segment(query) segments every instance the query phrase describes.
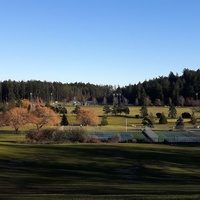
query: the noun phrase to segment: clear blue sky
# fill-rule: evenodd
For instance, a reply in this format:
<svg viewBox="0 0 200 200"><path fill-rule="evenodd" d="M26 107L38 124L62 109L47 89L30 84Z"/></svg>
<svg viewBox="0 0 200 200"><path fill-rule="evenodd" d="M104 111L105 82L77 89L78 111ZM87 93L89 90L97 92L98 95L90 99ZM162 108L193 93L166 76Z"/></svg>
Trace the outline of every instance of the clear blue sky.
<svg viewBox="0 0 200 200"><path fill-rule="evenodd" d="M55 81L65 83L78 82L126 86L161 76L167 76L170 71L181 75L184 68L195 70L200 69L200 0L0 0L0 81L11 79L16 81L27 80Z"/></svg>

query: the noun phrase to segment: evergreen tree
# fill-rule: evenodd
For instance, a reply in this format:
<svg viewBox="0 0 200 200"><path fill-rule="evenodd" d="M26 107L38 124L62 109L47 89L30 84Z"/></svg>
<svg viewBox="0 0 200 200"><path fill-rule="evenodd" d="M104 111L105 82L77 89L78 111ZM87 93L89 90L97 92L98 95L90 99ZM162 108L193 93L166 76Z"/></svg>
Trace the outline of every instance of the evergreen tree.
<svg viewBox="0 0 200 200"><path fill-rule="evenodd" d="M152 120L147 117L144 117L142 121L142 124L146 126L153 127L154 127L153 124L153 122L151 121Z"/></svg>
<svg viewBox="0 0 200 200"><path fill-rule="evenodd" d="M65 114L62 115L61 124L63 126L68 126L69 124L69 123Z"/></svg>
<svg viewBox="0 0 200 200"><path fill-rule="evenodd" d="M10 92L8 96L9 98L8 97L9 102L8 105L8 109L11 109L16 107L15 96L13 92Z"/></svg>
<svg viewBox="0 0 200 200"><path fill-rule="evenodd" d="M184 129L184 121L182 117L181 116L177 119L175 128L178 129Z"/></svg>
<svg viewBox="0 0 200 200"><path fill-rule="evenodd" d="M153 123L155 123L154 117L152 113L150 113L148 117L151 121Z"/></svg>
<svg viewBox="0 0 200 200"><path fill-rule="evenodd" d="M106 104L103 108L103 110L106 115L110 113L111 111L110 107L107 105Z"/></svg>
<svg viewBox="0 0 200 200"><path fill-rule="evenodd" d="M59 82L55 82L39 81L32 80L25 82L23 81L19 82L10 80L6 81L0 82L0 101L5 103L6 102L10 102L9 108L15 107L13 99L30 99L32 103L37 97L45 102L62 101L68 102L72 100L84 102L94 97L93 102L102 102L103 105L108 104L119 105L120 102L124 102L126 104L124 95L127 99L127 101L131 104L148 106L152 102L156 105L173 105L171 104L183 106L185 105L190 106L197 106L200 101L199 97L200 91L200 69L193 71L195 70L183 69L183 75L179 76L170 72L169 76L165 77L161 77L157 78L152 76L153 80L145 81L141 83L126 86L122 88L118 87L118 88L108 85L95 85L88 83L77 83L63 84Z"/></svg>
<svg viewBox="0 0 200 200"><path fill-rule="evenodd" d="M190 122L191 124L196 125L197 124L197 120L194 114L193 114L190 119L191 119Z"/></svg>
<svg viewBox="0 0 200 200"><path fill-rule="evenodd" d="M130 110L128 106L125 106L124 111L124 112L127 116L127 113L129 115L130 114Z"/></svg>
<svg viewBox="0 0 200 200"><path fill-rule="evenodd" d="M80 110L81 109L80 106L76 105L74 111L73 109L72 114L78 114L78 113Z"/></svg>
<svg viewBox="0 0 200 200"><path fill-rule="evenodd" d="M117 115L118 113L118 109L116 105L114 105L112 109L112 113L113 115Z"/></svg>
<svg viewBox="0 0 200 200"><path fill-rule="evenodd" d="M169 107L168 116L170 118L174 118L175 120L177 112L175 107L176 106L172 105Z"/></svg>
<svg viewBox="0 0 200 200"><path fill-rule="evenodd" d="M108 125L108 122L106 114L105 116L104 114L101 121L101 125L106 126L104 125Z"/></svg>
<svg viewBox="0 0 200 200"><path fill-rule="evenodd" d="M168 122L166 116L165 117L164 113L162 113L159 120L159 124L167 124Z"/></svg>
<svg viewBox="0 0 200 200"><path fill-rule="evenodd" d="M142 117L144 117L148 116L148 111L147 106L142 106L140 110L140 113Z"/></svg>

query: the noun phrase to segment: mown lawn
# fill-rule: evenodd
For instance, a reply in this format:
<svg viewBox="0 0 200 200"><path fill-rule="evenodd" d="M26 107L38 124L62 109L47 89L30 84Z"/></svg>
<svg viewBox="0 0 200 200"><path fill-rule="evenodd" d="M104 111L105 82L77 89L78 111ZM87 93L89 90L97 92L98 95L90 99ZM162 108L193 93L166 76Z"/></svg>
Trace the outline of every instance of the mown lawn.
<svg viewBox="0 0 200 200"><path fill-rule="evenodd" d="M85 199L138 199L149 200L160 199L164 200L175 199L183 200L194 199L200 199L200 147L188 145L181 146L156 144L91 144L47 144L43 145L35 144L22 144L18 141L24 141L24 135L4 134L0 134L0 199Z"/></svg>
<svg viewBox="0 0 200 200"><path fill-rule="evenodd" d="M165 106L158 107L152 106L148 106L148 113L152 113L155 117L157 115L155 114L159 112L161 113L163 112L167 117L168 115L169 107L163 107ZM103 106L83 106L80 108L85 109L94 110L98 115L102 115L104 114L103 110ZM181 115L184 112L190 112L188 113L192 114L192 107L176 107L177 113L177 117ZM135 115L140 114L140 112L141 106L128 106L130 111L130 113L129 115L134 117ZM68 114L70 114L72 110L74 110L75 107L73 106L67 106ZM199 118L200 118L200 113L196 113L196 117ZM109 107L112 108L112 106Z"/></svg>
<svg viewBox="0 0 200 200"><path fill-rule="evenodd" d="M142 125L142 118L135 118L135 115L139 115L140 113L140 106L129 106L130 112L130 114L126 116L122 114L123 115L113 116L112 114L108 114L107 121L108 119L108 126L106 127L101 127L102 129L115 131L117 129L116 128L121 131L127 130L126 129L126 122L127 124L127 128L130 132L136 129L141 129ZM177 112L177 116L176 119L166 119L168 120L168 124L159 124L159 120L156 116L156 113L164 113L167 118L169 109L168 107L154 107L149 106L148 109L148 114L152 113L154 117L155 121L154 126L154 130L168 130L175 126L177 118L184 112L188 112L192 115L192 111L191 107L178 107L176 108ZM71 112L74 108L74 106L68 106L66 107L68 111L67 117L69 124L74 125L80 124L80 122L76 119L76 115L72 114L71 113ZM103 112L103 106L82 106L82 109L94 110L99 116L99 123L101 123L101 118L104 113ZM189 127L193 126L189 123L190 119L184 119L185 125L186 126L191 126ZM200 119L200 113L196 113L195 115L197 119L197 123L199 123ZM96 126L92 128L96 129Z"/></svg>

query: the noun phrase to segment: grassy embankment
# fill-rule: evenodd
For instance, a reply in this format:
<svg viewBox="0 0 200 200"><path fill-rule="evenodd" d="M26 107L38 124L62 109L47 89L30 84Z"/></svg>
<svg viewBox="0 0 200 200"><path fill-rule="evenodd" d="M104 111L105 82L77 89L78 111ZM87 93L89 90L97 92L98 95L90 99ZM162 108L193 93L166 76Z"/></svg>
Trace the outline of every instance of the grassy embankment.
<svg viewBox="0 0 200 200"><path fill-rule="evenodd" d="M24 134L15 135L11 134L0 134L0 199L32 200L45 199L78 199L82 200L103 199L128 199L151 200L161 199L164 200L178 200L200 199L200 146L178 146L147 144L73 144L53 145L26 145L15 142L24 140Z"/></svg>

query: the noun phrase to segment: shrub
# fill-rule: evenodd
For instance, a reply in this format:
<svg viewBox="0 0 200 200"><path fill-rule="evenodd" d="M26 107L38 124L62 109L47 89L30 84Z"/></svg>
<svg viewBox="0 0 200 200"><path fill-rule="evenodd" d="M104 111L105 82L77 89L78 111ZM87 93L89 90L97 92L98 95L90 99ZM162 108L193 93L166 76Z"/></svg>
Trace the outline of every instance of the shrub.
<svg viewBox="0 0 200 200"><path fill-rule="evenodd" d="M144 139L136 139L137 143L146 143L148 142Z"/></svg>
<svg viewBox="0 0 200 200"><path fill-rule="evenodd" d="M101 140L98 136L94 135L95 136L88 135L90 136L87 136L86 142L89 143L100 143L101 141Z"/></svg>
<svg viewBox="0 0 200 200"><path fill-rule="evenodd" d="M156 113L157 118L159 118L160 119L162 115L162 113Z"/></svg>
<svg viewBox="0 0 200 200"><path fill-rule="evenodd" d="M119 135L115 135L113 136L107 140L109 141L107 142L116 143L117 143L121 141L121 136Z"/></svg>
<svg viewBox="0 0 200 200"><path fill-rule="evenodd" d="M53 141L53 133L56 131L52 129L46 129L44 130L31 130L26 134L26 138L31 141L42 142Z"/></svg>
<svg viewBox="0 0 200 200"><path fill-rule="evenodd" d="M60 109L59 107L59 113L62 114L67 114L68 112L66 108L65 107L61 107Z"/></svg>
<svg viewBox="0 0 200 200"><path fill-rule="evenodd" d="M61 143L68 142L67 136L66 136L65 132L61 131L56 131L54 132L53 132L52 136L52 140L57 143Z"/></svg>
<svg viewBox="0 0 200 200"><path fill-rule="evenodd" d="M108 125L108 122L106 114L105 116L104 114L101 121L101 125L106 126L104 125Z"/></svg>
<svg viewBox="0 0 200 200"><path fill-rule="evenodd" d="M190 119L191 119L190 122L190 123L194 125L197 124L197 120L195 116L193 114Z"/></svg>
<svg viewBox="0 0 200 200"><path fill-rule="evenodd" d="M185 112L181 114L182 118L189 118L187 119L191 118L191 114L187 112Z"/></svg>
<svg viewBox="0 0 200 200"><path fill-rule="evenodd" d="M70 129L66 131L62 131L50 129L40 130L31 130L27 133L26 138L31 142L41 143L52 142L60 143L67 142L84 142L86 138L86 135L84 129L80 128L76 128L78 129Z"/></svg>
<svg viewBox="0 0 200 200"><path fill-rule="evenodd" d="M26 135L26 139L30 140L31 141L39 141L40 135L40 131L38 130L32 130L28 131L28 133Z"/></svg>
<svg viewBox="0 0 200 200"><path fill-rule="evenodd" d="M148 115L148 111L147 106L142 106L140 110L140 113L142 117L147 117Z"/></svg>
<svg viewBox="0 0 200 200"><path fill-rule="evenodd" d="M137 114L136 113L135 118L139 119L141 117L139 116L141 115Z"/></svg>
<svg viewBox="0 0 200 200"><path fill-rule="evenodd" d="M131 139L120 141L122 143L136 143L137 141L137 140L133 138L134 139Z"/></svg>
<svg viewBox="0 0 200 200"><path fill-rule="evenodd" d="M84 142L86 138L86 133L84 129L80 128L75 128L77 129L70 129L67 131L65 131L66 139L71 142Z"/></svg>

